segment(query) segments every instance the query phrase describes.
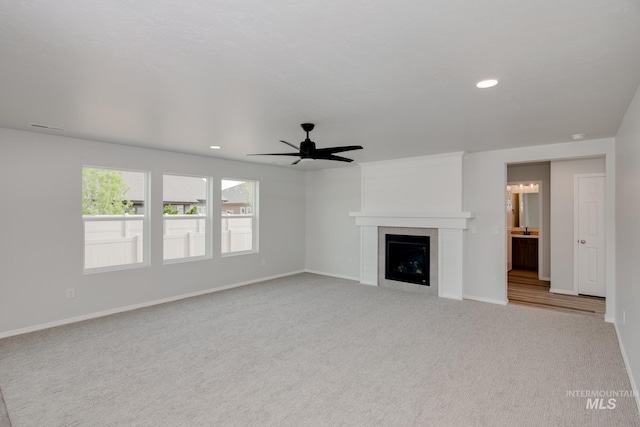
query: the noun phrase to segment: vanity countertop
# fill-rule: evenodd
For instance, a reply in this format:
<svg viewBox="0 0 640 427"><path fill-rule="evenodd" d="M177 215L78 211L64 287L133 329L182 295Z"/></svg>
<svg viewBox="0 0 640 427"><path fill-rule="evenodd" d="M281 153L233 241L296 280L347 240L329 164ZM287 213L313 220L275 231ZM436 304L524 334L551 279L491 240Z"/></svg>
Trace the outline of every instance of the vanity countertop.
<svg viewBox="0 0 640 427"><path fill-rule="evenodd" d="M537 235L530 234L532 235L516 234L511 234L511 237L518 238L535 238L535 239L539 238L539 235L535 234Z"/></svg>

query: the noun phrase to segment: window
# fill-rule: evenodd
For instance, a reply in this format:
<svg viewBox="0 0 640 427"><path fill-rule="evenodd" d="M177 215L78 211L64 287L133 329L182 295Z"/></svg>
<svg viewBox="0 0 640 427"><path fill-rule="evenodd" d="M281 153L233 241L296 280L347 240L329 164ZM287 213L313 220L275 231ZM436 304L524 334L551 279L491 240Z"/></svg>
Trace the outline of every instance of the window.
<svg viewBox="0 0 640 427"><path fill-rule="evenodd" d="M258 182L254 181L223 179L221 183L222 196L221 247L222 254L257 252L257 204Z"/></svg>
<svg viewBox="0 0 640 427"><path fill-rule="evenodd" d="M210 256L210 219L208 198L209 188L209 179L202 177L172 175L164 174L163 179L163 257L165 261L191 260Z"/></svg>
<svg viewBox="0 0 640 427"><path fill-rule="evenodd" d="M129 171L88 167L82 167L82 214L84 225L84 271L89 272L120 269L124 267L147 265L148 257L144 238L148 225L145 205L147 190L147 173L139 171Z"/></svg>

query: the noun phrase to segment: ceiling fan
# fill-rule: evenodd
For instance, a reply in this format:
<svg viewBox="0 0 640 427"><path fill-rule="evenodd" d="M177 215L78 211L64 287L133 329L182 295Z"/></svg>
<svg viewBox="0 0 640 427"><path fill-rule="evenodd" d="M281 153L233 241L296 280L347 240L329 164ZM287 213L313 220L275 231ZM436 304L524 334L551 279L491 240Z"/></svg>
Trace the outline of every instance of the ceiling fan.
<svg viewBox="0 0 640 427"><path fill-rule="evenodd" d="M334 154L347 151L363 149L363 147L358 145L350 146L345 146L322 148L317 148L314 142L309 139L309 133L314 129L315 125L312 123L302 123L301 126L306 133L306 139L300 143L300 147L296 147L295 145L283 140L279 141L297 150L297 153L276 153L254 154L249 154L249 156L261 155L284 156L299 156L300 158L291 164L295 165L301 162L316 160L327 160L347 162L352 162L353 160L348 158L334 155Z"/></svg>

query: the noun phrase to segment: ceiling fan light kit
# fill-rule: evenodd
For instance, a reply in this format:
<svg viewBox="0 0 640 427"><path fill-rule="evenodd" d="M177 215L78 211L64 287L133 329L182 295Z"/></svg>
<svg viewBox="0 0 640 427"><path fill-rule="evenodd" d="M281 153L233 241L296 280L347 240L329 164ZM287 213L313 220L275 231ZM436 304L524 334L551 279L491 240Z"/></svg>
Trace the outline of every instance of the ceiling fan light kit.
<svg viewBox="0 0 640 427"><path fill-rule="evenodd" d="M315 125L312 123L302 123L301 126L306 133L306 139L300 143L300 147L283 140L279 141L297 150L297 153L275 153L249 154L249 156L261 155L284 156L294 156L301 157L290 165L295 165L302 162L308 162L316 160L326 160L347 162L351 162L354 160L344 157L335 155L335 153L363 149L363 147L358 145L350 146L342 146L323 148L316 148L315 142L311 141L308 134L314 129Z"/></svg>

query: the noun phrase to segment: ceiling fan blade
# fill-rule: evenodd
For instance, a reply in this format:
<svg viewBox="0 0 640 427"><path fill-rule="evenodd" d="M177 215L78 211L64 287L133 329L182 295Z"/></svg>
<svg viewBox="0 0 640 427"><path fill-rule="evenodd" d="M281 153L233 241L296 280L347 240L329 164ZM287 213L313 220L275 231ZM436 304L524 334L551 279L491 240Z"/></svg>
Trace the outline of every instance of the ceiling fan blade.
<svg viewBox="0 0 640 427"><path fill-rule="evenodd" d="M329 160L347 162L353 162L353 159L351 159L339 156L331 155L326 155L324 156L317 156L314 158L321 160Z"/></svg>
<svg viewBox="0 0 640 427"><path fill-rule="evenodd" d="M297 150L299 150L299 147L295 146L295 145L283 140L280 140L280 142L281 142L288 145L293 148Z"/></svg>
<svg viewBox="0 0 640 427"><path fill-rule="evenodd" d="M300 153L258 153L256 154L248 154L248 156L271 155L272 156L300 156Z"/></svg>
<svg viewBox="0 0 640 427"><path fill-rule="evenodd" d="M361 146L357 146L353 145L355 146L346 146L330 147L326 148L316 149L316 154L324 155L331 154L348 151L363 149L363 147Z"/></svg>
<svg viewBox="0 0 640 427"><path fill-rule="evenodd" d="M299 159L297 160L292 163L291 164L291 165L295 165L299 163L301 160L302 159Z"/></svg>

